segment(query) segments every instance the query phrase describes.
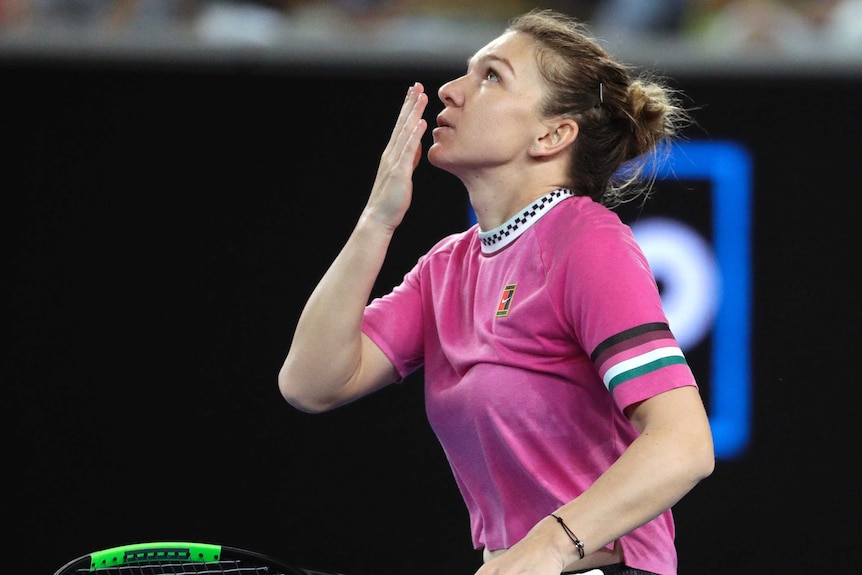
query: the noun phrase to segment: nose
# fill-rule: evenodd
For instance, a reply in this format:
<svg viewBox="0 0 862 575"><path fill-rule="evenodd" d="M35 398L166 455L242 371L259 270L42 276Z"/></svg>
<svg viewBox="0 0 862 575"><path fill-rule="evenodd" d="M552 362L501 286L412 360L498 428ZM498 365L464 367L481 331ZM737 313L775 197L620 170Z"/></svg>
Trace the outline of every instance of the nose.
<svg viewBox="0 0 862 575"><path fill-rule="evenodd" d="M461 100L461 93L458 89L459 82L464 76L451 80L441 85L438 91L438 98L446 105L457 105Z"/></svg>

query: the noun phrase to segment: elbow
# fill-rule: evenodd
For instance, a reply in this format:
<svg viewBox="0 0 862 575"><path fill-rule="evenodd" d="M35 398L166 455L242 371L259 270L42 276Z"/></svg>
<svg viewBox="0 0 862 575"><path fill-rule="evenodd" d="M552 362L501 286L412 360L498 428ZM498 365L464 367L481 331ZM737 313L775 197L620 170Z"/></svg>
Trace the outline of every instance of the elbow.
<svg viewBox="0 0 862 575"><path fill-rule="evenodd" d="M715 461L714 452L710 449L709 453L699 458L697 466L695 469L695 475L697 479L697 483L711 476L715 469Z"/></svg>
<svg viewBox="0 0 862 575"><path fill-rule="evenodd" d="M693 451L690 458L691 464L690 468L695 484L709 477L714 472L716 463L714 449L714 445L711 434L707 433L707 437L702 440Z"/></svg>
<svg viewBox="0 0 862 575"><path fill-rule="evenodd" d="M686 491L692 489L702 481L711 476L715 469L716 463L713 439L709 427L705 426L695 433L690 432L685 440L677 443L674 453L671 457L676 461L675 465L668 466L669 469L676 469L675 473L684 486ZM682 437L683 433L674 433L678 437Z"/></svg>
<svg viewBox="0 0 862 575"><path fill-rule="evenodd" d="M312 414L321 413L329 410L334 406L328 403L317 400L309 393L303 390L309 389L307 385L303 385L300 378L292 376L287 366L283 366L279 372L277 380L279 391L287 403L296 409L302 412Z"/></svg>

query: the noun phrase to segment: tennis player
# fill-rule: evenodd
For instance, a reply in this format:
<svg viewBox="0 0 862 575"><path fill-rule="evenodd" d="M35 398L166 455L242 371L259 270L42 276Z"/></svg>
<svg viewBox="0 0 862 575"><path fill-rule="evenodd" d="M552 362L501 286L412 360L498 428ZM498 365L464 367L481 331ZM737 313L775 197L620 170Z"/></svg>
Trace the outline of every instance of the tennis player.
<svg viewBox="0 0 862 575"><path fill-rule="evenodd" d="M547 9L519 15L504 32L471 56L465 74L443 85L437 93L443 104L426 157L431 164L456 176L466 189L479 223L463 232L442 239L423 256L390 294L368 301L394 233L412 202L414 170L422 158L428 96L421 82L409 87L365 206L349 239L309 298L299 320L278 380L283 397L300 411L317 412L333 409L394 383L423 367L427 416L447 456L470 517L473 545L485 552L479 575L558 575L562 572L610 575L676 575L678 564L671 507L714 470L714 452L709 423L695 378L669 326L650 267L629 229L612 210L622 202L645 197L651 181L641 162L679 134L690 118L672 91L656 78L636 75L606 53L579 22Z"/></svg>

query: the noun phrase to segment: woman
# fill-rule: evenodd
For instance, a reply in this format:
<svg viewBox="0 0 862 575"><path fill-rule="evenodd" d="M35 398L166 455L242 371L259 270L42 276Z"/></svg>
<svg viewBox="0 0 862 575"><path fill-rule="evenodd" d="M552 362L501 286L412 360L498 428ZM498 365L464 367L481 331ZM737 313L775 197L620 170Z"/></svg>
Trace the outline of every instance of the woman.
<svg viewBox="0 0 862 575"><path fill-rule="evenodd" d="M333 409L397 381L424 366L427 416L445 451L470 514L473 544L485 552L479 575L549 574L602 568L601 574L677 573L671 506L713 471L714 455L708 420L693 376L669 329L650 268L628 229L609 208L645 192L636 162L673 135L686 116L667 89L652 80L630 78L625 67L613 61L577 23L554 11L536 10L514 19L508 29L470 58L466 74L441 86L438 94L444 105L427 155L430 163L457 176L466 188L479 224L435 244L390 294L367 303L391 240L412 200L412 173L421 159L427 96L421 83L410 87L385 150L367 203L348 241L308 300L278 379L284 398L299 409L313 413Z"/></svg>

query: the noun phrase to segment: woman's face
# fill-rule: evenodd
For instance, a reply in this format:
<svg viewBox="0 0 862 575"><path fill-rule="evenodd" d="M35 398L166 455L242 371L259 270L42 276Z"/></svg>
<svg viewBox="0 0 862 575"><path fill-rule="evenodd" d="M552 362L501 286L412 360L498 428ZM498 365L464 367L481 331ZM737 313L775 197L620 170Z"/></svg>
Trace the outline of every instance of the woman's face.
<svg viewBox="0 0 862 575"><path fill-rule="evenodd" d="M526 159L530 148L545 130L539 115L540 102L545 93L546 85L540 74L536 61L536 45L531 37L522 33L506 32L478 51L469 61L466 74L445 84L439 89L438 94L445 107L437 117L437 128L432 131L434 142L428 152L428 159L433 165L459 176L465 176L474 172L512 164Z"/></svg>

